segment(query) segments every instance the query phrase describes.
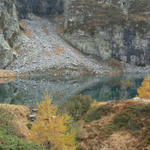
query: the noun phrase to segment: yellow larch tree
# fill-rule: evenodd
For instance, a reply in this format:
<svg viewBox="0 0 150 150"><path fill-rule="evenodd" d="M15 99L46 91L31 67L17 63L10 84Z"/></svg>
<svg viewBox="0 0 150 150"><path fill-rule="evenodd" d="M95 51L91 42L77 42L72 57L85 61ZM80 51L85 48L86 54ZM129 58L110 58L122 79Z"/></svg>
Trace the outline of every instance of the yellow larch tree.
<svg viewBox="0 0 150 150"><path fill-rule="evenodd" d="M68 115L67 114L61 115L57 113L58 108L57 107L57 106L51 104L52 99L47 92L45 95L44 93L44 100L39 104L37 104L37 108L38 110L37 114L37 118L34 122L30 131L30 133L28 137L28 140L32 141L34 143L43 145L47 147L48 149L53 150L74 150L76 149L75 142L75 132L71 129L69 128L69 124L71 123Z"/></svg>
<svg viewBox="0 0 150 150"><path fill-rule="evenodd" d="M138 88L137 91L139 97L141 98L145 98L150 99L150 76L147 76L142 83L141 87Z"/></svg>

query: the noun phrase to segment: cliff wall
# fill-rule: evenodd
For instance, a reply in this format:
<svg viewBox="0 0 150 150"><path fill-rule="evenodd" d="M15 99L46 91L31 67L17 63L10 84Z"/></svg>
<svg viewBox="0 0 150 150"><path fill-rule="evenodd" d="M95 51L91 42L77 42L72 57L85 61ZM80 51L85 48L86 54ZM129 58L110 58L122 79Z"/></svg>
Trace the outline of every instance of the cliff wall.
<svg viewBox="0 0 150 150"><path fill-rule="evenodd" d="M134 64L138 66L144 66L150 64L150 26L150 1L142 0L90 0L70 0L70 3L66 6L64 14L64 18L63 22L60 26L63 32L62 33L63 37L74 46L76 47L85 53L95 55L99 57L104 60L109 60L110 58L114 58L125 63Z"/></svg>
<svg viewBox="0 0 150 150"><path fill-rule="evenodd" d="M18 19L16 11L16 8L13 0L1 0L0 3L0 68L4 68L8 65L13 61L13 58L15 54L15 49L17 49L21 43L20 32L19 26L18 23Z"/></svg>

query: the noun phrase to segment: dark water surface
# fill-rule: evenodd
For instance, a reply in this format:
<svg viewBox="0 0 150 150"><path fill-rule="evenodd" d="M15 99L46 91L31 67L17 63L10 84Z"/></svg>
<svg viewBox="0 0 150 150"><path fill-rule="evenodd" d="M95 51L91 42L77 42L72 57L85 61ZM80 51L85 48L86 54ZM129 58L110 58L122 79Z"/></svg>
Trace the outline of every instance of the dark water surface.
<svg viewBox="0 0 150 150"><path fill-rule="evenodd" d="M47 90L50 91L50 92L53 97L53 103L57 104L61 104L62 103L66 100L73 95L80 94L87 95L91 95L92 98L97 100L98 101L110 101L114 100L127 99L135 97L137 94L136 90L141 84L146 75L136 75L131 74L131 75L112 76L98 77L92 76L88 77L84 77L76 79L56 79L51 77L45 76L28 78L24 79L16 79L15 81L11 82L0 83L0 103L19 104L30 106L34 105L37 101L41 101L43 93Z"/></svg>

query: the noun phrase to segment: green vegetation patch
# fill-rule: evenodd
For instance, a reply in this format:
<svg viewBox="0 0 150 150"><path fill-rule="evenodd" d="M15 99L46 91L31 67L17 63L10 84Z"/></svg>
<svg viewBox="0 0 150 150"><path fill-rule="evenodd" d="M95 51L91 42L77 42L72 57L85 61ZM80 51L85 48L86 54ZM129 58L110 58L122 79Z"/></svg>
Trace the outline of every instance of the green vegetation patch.
<svg viewBox="0 0 150 150"><path fill-rule="evenodd" d="M7 129L0 128L0 150L32 150L30 149L35 150L44 150L44 148L40 146L24 141L26 140L20 139L16 136L9 134L8 133L6 130Z"/></svg>
<svg viewBox="0 0 150 150"><path fill-rule="evenodd" d="M85 116L84 119L86 122L91 122L92 121L101 119L101 117L108 114L109 111L110 113L110 109L106 106L102 106L98 108L88 112Z"/></svg>
<svg viewBox="0 0 150 150"><path fill-rule="evenodd" d="M113 132L121 130L126 130L128 131L139 140L139 147L142 146L146 146L150 144L150 104L137 104L133 105L129 105L128 107L122 108L121 112L115 115L111 123L110 123L103 128L103 134L106 135L111 135Z"/></svg>
<svg viewBox="0 0 150 150"><path fill-rule="evenodd" d="M124 127L125 128L133 132L138 130L142 127L142 123L140 119L139 121L138 118L134 113L124 112L120 114L119 114L114 117L113 124L117 127L115 128L120 129Z"/></svg>
<svg viewBox="0 0 150 150"><path fill-rule="evenodd" d="M114 116L112 124L114 125L115 129L118 129L119 130L123 128L128 130L132 132L136 131L142 128L143 126L144 128L144 120L146 120L149 116L150 109L150 105L141 105L137 104L139 105L133 105L129 106L120 113L115 115L115 118Z"/></svg>
<svg viewBox="0 0 150 150"><path fill-rule="evenodd" d="M0 127L4 128L4 130L5 128L7 132L13 134L17 134L17 125L13 123L13 120L15 120L16 116L12 111L6 108L0 107Z"/></svg>
<svg viewBox="0 0 150 150"><path fill-rule="evenodd" d="M62 105L61 107L61 111L69 114L73 119L74 120L76 121L82 119L83 117L89 109L92 102L92 100L90 96L89 96L78 95L74 96L69 100Z"/></svg>
<svg viewBox="0 0 150 150"><path fill-rule="evenodd" d="M84 150L84 148L80 146L75 149L77 150Z"/></svg>

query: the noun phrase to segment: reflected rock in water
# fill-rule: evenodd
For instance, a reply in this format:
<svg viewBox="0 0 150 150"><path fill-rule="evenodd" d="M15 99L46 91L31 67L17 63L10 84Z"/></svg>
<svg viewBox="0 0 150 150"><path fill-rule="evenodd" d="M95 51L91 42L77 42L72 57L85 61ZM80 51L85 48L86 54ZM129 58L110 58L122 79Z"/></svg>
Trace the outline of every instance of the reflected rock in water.
<svg viewBox="0 0 150 150"><path fill-rule="evenodd" d="M73 95L81 94L86 95L91 95L92 98L97 100L98 101L108 101L115 100L132 98L136 96L136 90L140 85L143 80L144 76L124 76L108 77L110 76L104 77L97 77L91 76L93 77L86 77L77 79L67 80L61 80L57 79L57 80L50 77L35 77L23 79L16 79L15 81L7 83L0 84L0 103L21 104L29 106L35 105L35 103L41 101L42 99L43 93L46 91L50 91L50 92L53 97L53 103L57 104L61 104L62 103ZM126 84L126 81L129 81L133 84Z"/></svg>

